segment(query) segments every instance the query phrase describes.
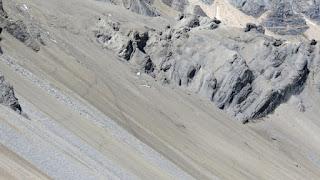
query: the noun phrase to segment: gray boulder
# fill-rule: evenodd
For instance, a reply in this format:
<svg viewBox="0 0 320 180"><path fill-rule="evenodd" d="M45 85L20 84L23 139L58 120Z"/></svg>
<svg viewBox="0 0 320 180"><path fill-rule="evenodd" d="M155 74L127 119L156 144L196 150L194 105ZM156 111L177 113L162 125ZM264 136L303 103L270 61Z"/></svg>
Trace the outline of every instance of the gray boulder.
<svg viewBox="0 0 320 180"><path fill-rule="evenodd" d="M17 98L16 98L13 87L6 82L3 75L1 73L0 76L0 104L4 105L11 108L13 110L19 113L20 115L22 112L22 110Z"/></svg>
<svg viewBox="0 0 320 180"><path fill-rule="evenodd" d="M189 4L188 0L161 0L163 3L169 6L178 11L183 12L185 9Z"/></svg>

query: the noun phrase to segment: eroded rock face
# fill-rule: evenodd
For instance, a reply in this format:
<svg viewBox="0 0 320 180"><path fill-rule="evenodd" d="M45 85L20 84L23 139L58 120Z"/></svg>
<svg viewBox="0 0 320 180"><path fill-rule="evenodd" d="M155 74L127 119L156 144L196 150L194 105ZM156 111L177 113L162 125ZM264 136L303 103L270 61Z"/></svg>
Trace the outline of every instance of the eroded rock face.
<svg viewBox="0 0 320 180"><path fill-rule="evenodd" d="M0 23L4 30L5 30L14 37L35 51L39 51L40 49L40 44L44 44L43 40L41 37L40 30L34 31L36 30L31 31L29 27L26 24L26 23L21 20L14 20L9 17L8 16L6 12L4 11L2 1L0 1Z"/></svg>
<svg viewBox="0 0 320 180"><path fill-rule="evenodd" d="M149 36L148 32L139 33L139 32L133 30L129 31L121 31L120 24L109 20L99 19L96 27L93 32L96 39L98 43L102 45L103 47L114 51L121 58L128 61L132 64L138 67L146 73L150 74L154 71L154 66L149 56L145 51L145 47L148 40L149 40Z"/></svg>
<svg viewBox="0 0 320 180"><path fill-rule="evenodd" d="M245 28L244 31L247 32L253 31L264 34L265 32L265 30L263 26L262 25L258 25L251 23L247 23Z"/></svg>
<svg viewBox="0 0 320 180"><path fill-rule="evenodd" d="M274 0L270 1L262 0L229 0L232 5L233 5L248 15L256 17L260 17L264 13L268 13L267 19L264 19L263 26L273 32L282 35L296 35L304 33L308 28L305 18L306 17L318 23L320 22L320 0Z"/></svg>
<svg viewBox="0 0 320 180"><path fill-rule="evenodd" d="M302 13L311 19L317 22L318 24L320 21L320 1L318 0L295 0L293 4L293 8L294 8L296 12L300 12Z"/></svg>
<svg viewBox="0 0 320 180"><path fill-rule="evenodd" d="M150 16L158 16L160 15L157 10L153 7L152 8L153 0L122 0L123 2L124 7L132 11L133 12L143 15Z"/></svg>
<svg viewBox="0 0 320 180"><path fill-rule="evenodd" d="M1 73L0 75L0 95L1 93L0 100L0 104L4 105L11 108L13 110L19 113L20 115L22 112L22 110L17 98L16 99L13 87L8 84L5 80L3 75Z"/></svg>
<svg viewBox="0 0 320 180"><path fill-rule="evenodd" d="M257 26L251 27L252 33L241 32L240 36L227 35L223 32L218 33L220 20L205 17L181 14L173 26L168 25L162 29L153 29L147 28L142 33L134 30L121 31L121 24L102 20L94 31L95 37L102 46L117 52L119 57L128 61L139 69L151 75L162 83L191 91L209 99L236 119L245 123L251 120L263 117L271 113L291 96L299 93L303 87L309 73L308 64L313 58L313 52L311 43L291 43L269 37L257 31Z"/></svg>
<svg viewBox="0 0 320 180"><path fill-rule="evenodd" d="M161 0L163 3L169 6L178 11L179 11L183 12L184 10L189 4L188 0Z"/></svg>
<svg viewBox="0 0 320 180"><path fill-rule="evenodd" d="M4 9L3 7L3 3L2 0L0 0L0 16L4 18L7 18L7 14Z"/></svg>
<svg viewBox="0 0 320 180"><path fill-rule="evenodd" d="M294 12L292 3L288 1L284 0L276 0L276 1L271 10L271 12L264 21L263 24L265 27L271 31L281 35L296 35L304 33L308 28L308 27L304 18L299 14Z"/></svg>
<svg viewBox="0 0 320 180"><path fill-rule="evenodd" d="M268 7L268 1L264 0L229 0L230 3L245 13L252 16L257 17L258 17L266 11L267 11Z"/></svg>

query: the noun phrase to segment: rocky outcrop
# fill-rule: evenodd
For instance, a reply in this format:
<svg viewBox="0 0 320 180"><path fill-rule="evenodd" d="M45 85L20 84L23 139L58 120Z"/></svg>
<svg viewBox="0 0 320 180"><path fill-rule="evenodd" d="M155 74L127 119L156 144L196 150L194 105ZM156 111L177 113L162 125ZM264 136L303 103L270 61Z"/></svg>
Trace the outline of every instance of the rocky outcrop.
<svg viewBox="0 0 320 180"><path fill-rule="evenodd" d="M242 11L247 14L255 17L259 17L261 15L266 11L267 11L268 7L268 1L264 0L229 0L230 3Z"/></svg>
<svg viewBox="0 0 320 180"><path fill-rule="evenodd" d="M4 105L11 108L13 110L19 113L20 115L22 112L22 110L17 98L16 99L13 87L8 84L5 80L3 75L1 73L0 75L0 94L1 92L0 100L0 104Z"/></svg>
<svg viewBox="0 0 320 180"><path fill-rule="evenodd" d="M0 16L3 18L7 18L8 17L6 12L5 11L3 7L3 3L2 0L0 0Z"/></svg>
<svg viewBox="0 0 320 180"><path fill-rule="evenodd" d="M293 8L292 3L289 2L284 0L276 0L275 4L274 4L270 14L266 18L263 23L264 26L271 31L281 35L296 35L301 34L306 31L308 27L305 20L301 15L294 12Z"/></svg>
<svg viewBox="0 0 320 180"><path fill-rule="evenodd" d="M5 30L14 37L18 40L26 45L35 51L39 51L40 49L40 44L44 44L44 43L41 37L40 32L35 32L31 33L31 31L26 24L26 23L21 20L14 20L10 18L4 10L3 7L2 0L0 2L0 23L4 30Z"/></svg>
<svg viewBox="0 0 320 180"><path fill-rule="evenodd" d="M133 12L143 15L150 16L158 16L160 15L158 11L153 7L152 6L153 0L122 0L123 6L128 9L132 11Z"/></svg>
<svg viewBox="0 0 320 180"><path fill-rule="evenodd" d="M154 71L154 66L150 58L146 53L144 49L149 38L148 32L140 33L136 31L132 30L128 32L121 31L120 24L109 20L99 19L97 26L94 30L94 35L98 43L102 45L105 48L112 50L117 53L118 56L123 59L138 67L146 73L150 74Z"/></svg>
<svg viewBox="0 0 320 180"><path fill-rule="evenodd" d="M174 26L168 25L162 29L155 29L147 28L142 32L134 30L123 30L120 24L109 20L99 20L94 31L95 38L100 45L117 53L120 58L127 61L139 70L145 72L164 84L179 87L191 91L209 99L218 107L229 113L233 117L245 123L253 119L264 117L273 112L281 103L285 102L293 95L300 93L309 74L308 63L312 61L314 43L291 43L263 35L263 28L252 24L247 26L246 31L252 31L252 33L239 32L239 36L227 35L223 31L218 35L214 35L220 23L220 20L192 15L180 14Z"/></svg>
<svg viewBox="0 0 320 180"><path fill-rule="evenodd" d="M189 7L185 9L185 13L192 14L194 15L206 17L207 15L199 5L194 5L196 6L187 6Z"/></svg>
<svg viewBox="0 0 320 180"><path fill-rule="evenodd" d="M208 5L212 5L214 1L215 0L201 0L204 4Z"/></svg>
<svg viewBox="0 0 320 180"><path fill-rule="evenodd" d="M298 35L303 33L309 28L306 23L305 17L306 17L316 22L320 23L320 0L275 0L271 1L261 0L229 0L231 4L238 8L246 14L256 17L260 17L264 12L268 13L267 17L262 24L264 27L277 34L284 35Z"/></svg>
<svg viewBox="0 0 320 180"><path fill-rule="evenodd" d="M7 19L5 23L5 25L4 29L10 34L18 40L26 45L35 51L39 51L40 49L40 45L37 41L32 35L29 31L28 28L24 22L20 20L15 21L11 19Z"/></svg>
<svg viewBox="0 0 320 180"><path fill-rule="evenodd" d="M318 0L295 0L293 3L293 7L296 12L299 12L305 15L312 20L316 21L318 24L320 21L320 1Z"/></svg>
<svg viewBox="0 0 320 180"><path fill-rule="evenodd" d="M254 24L252 23L247 23L245 28L244 31L244 32L248 32L253 31L264 34L265 32L265 30L263 26Z"/></svg>
<svg viewBox="0 0 320 180"><path fill-rule="evenodd" d="M178 11L183 12L185 9L189 4L188 0L161 0L163 3L169 6Z"/></svg>

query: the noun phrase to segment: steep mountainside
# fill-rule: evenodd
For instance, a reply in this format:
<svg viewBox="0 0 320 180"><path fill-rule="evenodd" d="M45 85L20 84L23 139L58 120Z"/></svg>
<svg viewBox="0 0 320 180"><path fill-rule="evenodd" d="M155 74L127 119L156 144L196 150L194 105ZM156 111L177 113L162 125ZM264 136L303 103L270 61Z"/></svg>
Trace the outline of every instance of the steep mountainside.
<svg viewBox="0 0 320 180"><path fill-rule="evenodd" d="M0 64L0 163L0 179L189 179L293 179L297 180L320 179L320 111L320 48L317 38L320 34L318 5L318 1L250 0L109 0L31 0L0 0L1 47Z"/></svg>

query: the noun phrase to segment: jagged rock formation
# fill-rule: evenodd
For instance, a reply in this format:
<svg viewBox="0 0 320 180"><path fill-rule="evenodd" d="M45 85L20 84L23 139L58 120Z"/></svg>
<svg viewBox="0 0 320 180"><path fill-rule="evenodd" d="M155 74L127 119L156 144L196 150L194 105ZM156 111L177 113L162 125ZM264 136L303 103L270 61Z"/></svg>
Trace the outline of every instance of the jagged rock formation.
<svg viewBox="0 0 320 180"><path fill-rule="evenodd" d="M18 40L20 41L35 51L39 51L40 49L40 44L44 45L43 39L41 37L40 32L34 32L32 33L30 29L27 27L26 23L21 20L14 20L8 17L7 13L5 12L3 7L2 0L0 2L0 21L1 27Z"/></svg>
<svg viewBox="0 0 320 180"><path fill-rule="evenodd" d="M230 3L245 13L252 16L257 17L264 13L266 10L267 12L268 5L268 1L264 0L229 0Z"/></svg>
<svg viewBox="0 0 320 180"><path fill-rule="evenodd" d="M196 6L187 6L189 7L185 9L185 13L196 15L206 17L207 15L199 5L194 5Z"/></svg>
<svg viewBox="0 0 320 180"><path fill-rule="evenodd" d="M318 0L295 0L293 4L294 9L298 12L300 12L307 16L309 18L317 22L318 24L320 21L320 1Z"/></svg>
<svg viewBox="0 0 320 180"><path fill-rule="evenodd" d="M248 23L248 25L247 23L244 31L247 32L253 31L258 32L264 34L265 32L265 30L263 26L254 24L252 23Z"/></svg>
<svg viewBox="0 0 320 180"><path fill-rule="evenodd" d="M320 0L276 0L272 1L260 0L229 0L232 5L233 5L248 15L256 17L260 17L264 12L268 13L267 19L264 20L263 26L276 33L282 35L295 35L304 33L308 27L306 23L305 17L310 19L318 23L320 22Z"/></svg>
<svg viewBox="0 0 320 180"><path fill-rule="evenodd" d="M154 1L155 0L122 0L118 1L114 0L95 0L97 1L101 1L111 3L115 5L120 5L129 10L136 13L147 16L156 17L154 16L159 16L160 14L152 5Z"/></svg>
<svg viewBox="0 0 320 180"><path fill-rule="evenodd" d="M22 112L22 110L17 98L15 96L14 90L12 86L7 82L6 82L4 77L0 72L0 95L1 93L0 100L0 104L4 105L19 113L20 115ZM7 14L4 10L3 7L2 0L0 0L0 20L2 21L6 19L7 19ZM3 53L1 47L0 48L1 54ZM0 28L0 35L2 31L2 28ZM24 38L20 36L19 36L19 38Z"/></svg>
<svg viewBox="0 0 320 180"><path fill-rule="evenodd" d="M287 1L280 0L276 1L272 8L271 12L265 20L264 19L263 25L271 31L281 35L296 35L301 34L306 31L308 27L305 20L301 15L294 12L292 4Z"/></svg>
<svg viewBox="0 0 320 180"><path fill-rule="evenodd" d="M13 87L6 82L3 75L1 73L0 76L0 94L1 92L0 100L0 104L4 105L11 108L13 110L21 114L22 110L17 98L16 99Z"/></svg>
<svg viewBox="0 0 320 180"><path fill-rule="evenodd" d="M0 0L0 16L6 18L7 18L7 14L4 9L3 7L3 3L2 0Z"/></svg>
<svg viewBox="0 0 320 180"><path fill-rule="evenodd" d="M214 1L215 0L201 0L202 2L208 5L212 5Z"/></svg>
<svg viewBox="0 0 320 180"><path fill-rule="evenodd" d="M161 0L163 3L171 7L176 10L183 12L184 10L189 4L188 0Z"/></svg>
<svg viewBox="0 0 320 180"><path fill-rule="evenodd" d="M165 84L172 84L192 91L208 98L214 102L219 108L223 109L231 115L245 123L252 119L260 118L269 114L279 105L287 100L291 95L299 93L305 82L309 72L308 63L312 61L312 45L302 44L285 43L281 40L274 39L263 35L263 27L248 24L247 31L255 30L258 34L253 33L249 36L242 36L237 39L228 38L222 39L207 34L207 32L216 29L221 21L199 16L181 14L175 26L166 26L163 30L147 29L142 33L132 30L128 32L122 31L119 23L100 21L94 31L97 41L105 47L116 51L118 56L128 61L139 69L151 75ZM255 52L248 54L249 48L255 48Z"/></svg>
<svg viewBox="0 0 320 180"><path fill-rule="evenodd" d="M159 14L155 8L153 7L152 6L153 0L122 0L124 7L132 11L133 12L143 15L150 16L159 16Z"/></svg>

